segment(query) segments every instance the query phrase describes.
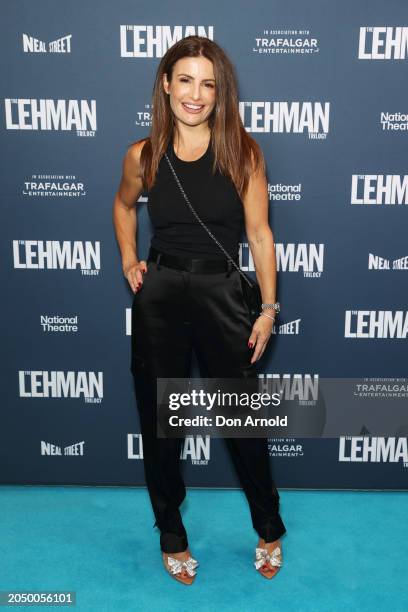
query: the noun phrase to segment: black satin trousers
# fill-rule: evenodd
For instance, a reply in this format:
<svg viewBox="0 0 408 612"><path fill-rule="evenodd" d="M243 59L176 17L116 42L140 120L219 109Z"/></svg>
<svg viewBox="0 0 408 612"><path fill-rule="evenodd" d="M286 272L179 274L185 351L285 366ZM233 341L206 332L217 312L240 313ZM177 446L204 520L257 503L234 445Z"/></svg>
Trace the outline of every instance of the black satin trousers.
<svg viewBox="0 0 408 612"><path fill-rule="evenodd" d="M256 376L256 363L249 363L253 352L247 345L252 328L248 318L240 282L239 272L234 268L228 272L196 273L170 268L149 260L141 289L135 293L132 305L132 351L131 365L142 436L145 479L157 525L160 530L160 546L162 551L172 553L184 551L189 545L179 508L187 493L180 469L181 438L157 438L156 419L157 394L156 377L171 377L186 378L190 377L191 355L194 348L202 378L220 377L229 378ZM249 505L253 526L259 536L269 543L279 538L287 531L279 514L279 494L272 479L266 438L223 438L226 444Z"/></svg>

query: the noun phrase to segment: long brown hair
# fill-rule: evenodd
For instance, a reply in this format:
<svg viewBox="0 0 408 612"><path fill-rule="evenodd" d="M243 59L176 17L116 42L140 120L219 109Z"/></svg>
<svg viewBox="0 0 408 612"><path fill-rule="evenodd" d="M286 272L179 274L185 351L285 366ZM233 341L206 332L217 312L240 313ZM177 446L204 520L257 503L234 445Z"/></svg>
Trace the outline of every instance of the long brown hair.
<svg viewBox="0 0 408 612"><path fill-rule="evenodd" d="M140 160L140 166L144 189L149 190L153 185L160 160L173 136L175 121L168 97L163 86L163 75L167 74L167 80L171 82L174 65L180 58L204 56L212 62L216 84L215 106L208 120L211 132L214 157L213 172L218 168L220 172L231 178L241 199L246 192L250 175L255 170L261 169L265 172L265 165L262 152L258 144L245 130L239 113L237 81L233 65L222 48L215 42L205 37L193 35L183 38L170 47L162 58L157 70L152 96L152 124L149 137L138 141L146 141L143 147Z"/></svg>

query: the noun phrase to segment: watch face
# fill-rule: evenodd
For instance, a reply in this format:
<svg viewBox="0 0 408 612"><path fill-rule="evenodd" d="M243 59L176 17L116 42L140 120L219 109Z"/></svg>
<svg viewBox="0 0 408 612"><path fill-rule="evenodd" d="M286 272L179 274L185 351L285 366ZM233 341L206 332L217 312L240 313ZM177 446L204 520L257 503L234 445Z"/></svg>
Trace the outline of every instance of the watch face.
<svg viewBox="0 0 408 612"><path fill-rule="evenodd" d="M280 311L280 305L278 301L276 304L276 313L279 313Z"/></svg>

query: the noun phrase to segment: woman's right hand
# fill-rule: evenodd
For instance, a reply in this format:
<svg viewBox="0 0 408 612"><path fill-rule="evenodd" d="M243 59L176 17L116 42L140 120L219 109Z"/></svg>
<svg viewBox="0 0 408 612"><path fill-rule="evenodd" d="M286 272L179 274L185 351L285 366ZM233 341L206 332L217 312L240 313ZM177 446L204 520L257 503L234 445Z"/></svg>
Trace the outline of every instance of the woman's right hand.
<svg viewBox="0 0 408 612"><path fill-rule="evenodd" d="M143 283L143 275L147 270L147 264L145 260L141 260L136 263L124 264L123 268L123 272L129 283L133 293L136 293L141 287Z"/></svg>

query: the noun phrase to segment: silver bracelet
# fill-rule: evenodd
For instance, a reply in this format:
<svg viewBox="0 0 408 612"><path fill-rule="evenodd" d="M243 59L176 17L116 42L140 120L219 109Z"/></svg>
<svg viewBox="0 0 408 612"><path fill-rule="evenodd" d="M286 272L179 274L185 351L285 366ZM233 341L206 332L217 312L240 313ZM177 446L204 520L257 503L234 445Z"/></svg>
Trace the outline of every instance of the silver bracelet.
<svg viewBox="0 0 408 612"><path fill-rule="evenodd" d="M275 321L275 317L273 317L266 313L262 311L260 314L260 316L263 315L273 320L274 321Z"/></svg>

